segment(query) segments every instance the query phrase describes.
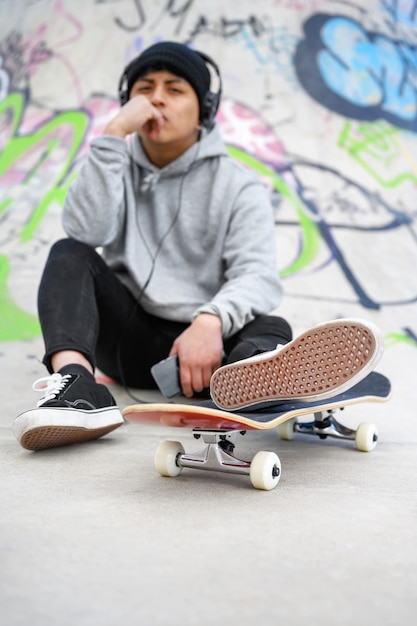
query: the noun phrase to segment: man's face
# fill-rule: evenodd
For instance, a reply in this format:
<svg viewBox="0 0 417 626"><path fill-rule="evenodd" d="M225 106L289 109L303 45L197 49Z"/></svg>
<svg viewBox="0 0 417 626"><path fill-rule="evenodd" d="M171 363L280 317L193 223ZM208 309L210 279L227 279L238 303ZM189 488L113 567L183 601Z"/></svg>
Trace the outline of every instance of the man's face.
<svg viewBox="0 0 417 626"><path fill-rule="evenodd" d="M151 122L145 126L140 134L144 143L158 144L177 143L185 143L191 145L197 140L199 128L199 104L197 95L189 83L184 79L164 70L149 72L134 83L130 92L130 98L141 95L149 99L150 103L160 111L164 122L160 124Z"/></svg>

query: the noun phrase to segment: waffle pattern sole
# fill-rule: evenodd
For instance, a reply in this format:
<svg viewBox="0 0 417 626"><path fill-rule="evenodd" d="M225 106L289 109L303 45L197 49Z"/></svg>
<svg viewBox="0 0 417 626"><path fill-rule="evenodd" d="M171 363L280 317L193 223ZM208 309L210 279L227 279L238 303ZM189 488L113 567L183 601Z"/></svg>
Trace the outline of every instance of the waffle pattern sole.
<svg viewBox="0 0 417 626"><path fill-rule="evenodd" d="M83 427L71 426L40 426L27 431L22 437L20 442L23 447L28 450L37 451L44 449L84 442L99 438L118 428L122 424L113 424L104 427L93 429L88 429Z"/></svg>
<svg viewBox="0 0 417 626"><path fill-rule="evenodd" d="M274 352L227 365L214 372L211 381L211 397L220 409L233 410L264 402L292 399L325 398L345 390L360 380L371 368L380 347L375 334L372 329L358 321L343 321L337 320L313 328Z"/></svg>

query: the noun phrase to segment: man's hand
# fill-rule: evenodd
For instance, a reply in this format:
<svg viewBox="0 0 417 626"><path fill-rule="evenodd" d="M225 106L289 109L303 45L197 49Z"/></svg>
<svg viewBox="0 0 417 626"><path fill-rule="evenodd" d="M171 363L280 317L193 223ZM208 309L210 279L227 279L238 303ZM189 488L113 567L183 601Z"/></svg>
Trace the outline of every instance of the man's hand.
<svg viewBox="0 0 417 626"><path fill-rule="evenodd" d="M162 126L165 122L162 114L157 107L153 106L147 97L143 95L137 95L130 99L127 103L122 106L116 115L106 126L103 134L116 136L124 138L136 131L139 133L143 129L150 128L156 126Z"/></svg>
<svg viewBox="0 0 417 626"><path fill-rule="evenodd" d="M223 350L222 327L220 318L215 315L202 313L192 323L175 341L170 352L170 356L177 354L180 366L180 380L183 393L187 397L191 397L195 392L199 392L209 386L211 375L221 364Z"/></svg>

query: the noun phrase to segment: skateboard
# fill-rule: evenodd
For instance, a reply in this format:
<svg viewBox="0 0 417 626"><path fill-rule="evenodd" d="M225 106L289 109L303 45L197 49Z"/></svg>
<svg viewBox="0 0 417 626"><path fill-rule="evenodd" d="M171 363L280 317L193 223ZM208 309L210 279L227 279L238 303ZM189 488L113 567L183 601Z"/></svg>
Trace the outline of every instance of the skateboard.
<svg viewBox="0 0 417 626"><path fill-rule="evenodd" d="M234 455L237 437L251 430L263 430L277 428L279 437L285 440L292 440L296 433L314 435L322 439L329 437L354 441L358 450L368 453L375 448L378 438L376 425L362 422L355 430L340 424L334 417L335 410L363 402L383 402L389 399L391 392L391 382L381 374L373 372L349 390L324 400L308 401L302 400L282 401L259 411L230 412L218 409L213 402L207 401L195 404L155 403L129 405L123 411L124 418L130 422L192 429L195 439L203 439L206 447L198 453L186 454L181 443L174 441L165 441L160 444L155 455L155 467L162 476L178 476L184 467L248 475L254 488L265 490L273 489L279 482L281 475L281 464L278 455L273 452L259 451L251 461L243 461ZM297 419L311 413L315 419L308 422Z"/></svg>

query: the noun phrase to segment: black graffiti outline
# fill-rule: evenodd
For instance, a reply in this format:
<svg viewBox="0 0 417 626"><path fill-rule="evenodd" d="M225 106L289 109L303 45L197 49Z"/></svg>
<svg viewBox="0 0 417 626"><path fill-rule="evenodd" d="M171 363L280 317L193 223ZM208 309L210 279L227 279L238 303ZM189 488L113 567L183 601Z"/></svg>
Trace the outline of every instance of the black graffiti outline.
<svg viewBox="0 0 417 626"><path fill-rule="evenodd" d="M159 15L153 23L151 28L154 29L162 20L164 15L166 14L170 17L175 18L175 19L180 18L174 30L174 34L178 35L181 31L188 13L192 7L195 0L184 0L184 4L180 7L176 7L176 0L168 0L166 5L162 9Z"/></svg>
<svg viewBox="0 0 417 626"><path fill-rule="evenodd" d="M389 205L378 195L377 199L381 207L385 209L387 213L393 215L390 223L381 227L362 227L358 225L349 225L333 223L329 224L316 204L304 193L305 189L301 180L294 170L297 165L316 169L322 172L331 174L343 180L345 184L356 189L366 197L370 195L367 189L363 186L343 175L336 169L297 158L288 169L295 184L295 191L314 217L322 238L329 249L332 260L337 262L343 274L357 296L360 304L365 308L373 310L380 310L382 306L396 306L417 303L417 297L396 301L377 301L371 298L352 269L346 256L338 245L332 231L343 229L371 232L379 232L389 230L403 226L407 227L412 234L412 218L404 212L393 208ZM289 225L289 222L281 222L278 218L275 224ZM281 175L286 170L280 170Z"/></svg>
<svg viewBox="0 0 417 626"><path fill-rule="evenodd" d="M132 0L137 12L139 20L139 23L134 25L130 26L124 23L121 18L117 17L114 18L114 22L115 22L117 26L128 32L133 32L141 29L146 22L146 14L142 4L141 0Z"/></svg>
<svg viewBox="0 0 417 626"><path fill-rule="evenodd" d="M226 39L229 39L240 34L244 28L249 27L255 37L259 37L268 30L263 21L255 15L250 15L246 18L240 18L230 19L223 16L216 22L211 21L204 15L200 15L197 20L186 42L191 44L198 35L205 34Z"/></svg>

